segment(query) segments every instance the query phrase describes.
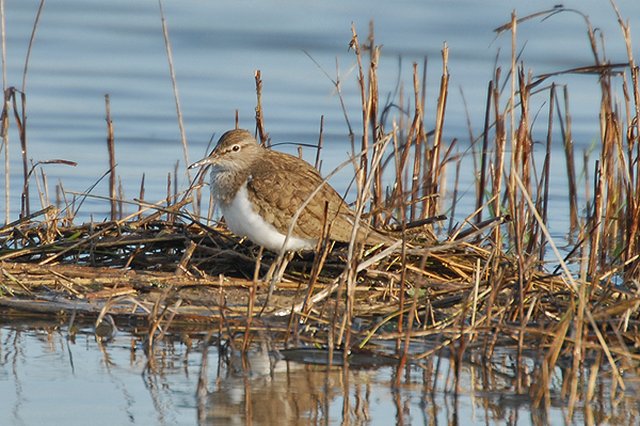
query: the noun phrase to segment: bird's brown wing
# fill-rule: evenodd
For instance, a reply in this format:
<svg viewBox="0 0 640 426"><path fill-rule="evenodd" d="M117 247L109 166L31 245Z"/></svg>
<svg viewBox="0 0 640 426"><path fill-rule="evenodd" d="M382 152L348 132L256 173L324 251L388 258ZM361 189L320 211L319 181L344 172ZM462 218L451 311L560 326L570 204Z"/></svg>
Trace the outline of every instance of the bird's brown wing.
<svg viewBox="0 0 640 426"><path fill-rule="evenodd" d="M293 235L301 238L318 239L322 233L322 227L325 222L325 203L328 203L327 216L326 220L331 224L331 239L339 241L348 241L350 234L352 212L336 191L327 183L323 183L323 179L311 165L296 157L276 151L266 150L264 156L254 167L247 185L249 196L253 201L258 213L270 223L280 232L286 234L290 225L290 220L299 208L318 186L322 186L301 213L294 228Z"/></svg>

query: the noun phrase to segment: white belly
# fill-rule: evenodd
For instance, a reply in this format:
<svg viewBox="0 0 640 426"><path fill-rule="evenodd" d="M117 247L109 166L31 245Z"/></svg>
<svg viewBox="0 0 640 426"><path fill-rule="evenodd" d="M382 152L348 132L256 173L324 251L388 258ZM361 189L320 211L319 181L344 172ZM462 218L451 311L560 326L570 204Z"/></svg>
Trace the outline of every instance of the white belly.
<svg viewBox="0 0 640 426"><path fill-rule="evenodd" d="M281 252L285 239L285 235L279 232L272 224L268 223L260 216L255 211L249 201L246 185L245 183L238 191L232 202L227 204L221 203L220 207L228 228L236 235L249 238L253 242L275 252ZM316 240L298 238L290 235L284 251L310 250L315 248L316 244Z"/></svg>

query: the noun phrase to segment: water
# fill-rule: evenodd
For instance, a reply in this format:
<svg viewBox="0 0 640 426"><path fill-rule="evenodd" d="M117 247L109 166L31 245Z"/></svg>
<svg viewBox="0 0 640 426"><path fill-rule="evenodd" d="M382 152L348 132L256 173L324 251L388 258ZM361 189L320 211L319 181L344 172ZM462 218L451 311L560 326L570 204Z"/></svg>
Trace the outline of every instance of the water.
<svg viewBox="0 0 640 426"><path fill-rule="evenodd" d="M213 2L167 0L164 4L189 148L189 162L202 157L211 137L233 127L236 109L243 127L252 128L255 103L254 71L260 68L263 81L263 106L267 129L274 142L316 143L321 115L325 117L324 173L344 160L348 151L347 127L331 80L339 74L351 125L359 129L360 105L354 69L355 55L347 50L353 22L364 42L370 19L375 22L376 42L383 44L379 73L382 98L394 92L399 76L409 88L412 63L428 58L427 116L432 124L441 69L440 52L445 41L449 48L451 78L444 139L459 138L462 152L468 144L467 111L475 136L481 132L487 83L491 77L497 50L506 70L510 52L510 36L497 37L491 30L509 21L512 8L521 16L556 5L555 1L473 1L337 2L330 4L309 1ZM241 403L249 390L255 399L265 397L267 406L290 411L292 403L282 389L303 394L309 387L328 386L297 409L330 424L340 424L346 394L355 423L387 424L496 423L538 424L529 403L507 391L517 402L497 404L507 397L476 393L470 386L456 399L441 391L433 396L423 394L422 384L393 387L394 369L352 372L348 384L340 384L340 371L327 378L315 369L280 362L279 373L246 376L215 375L218 354L210 350L207 401L200 401L194 396L203 353L199 347L173 343L162 346L162 370L153 373L145 372L147 360L135 335L125 332L105 347L98 346L90 332L79 335L75 343L67 341L67 332L50 325L18 325L11 323L0 328L0 424L194 424L199 417L215 422L210 409L224 399L241 425L245 414ZM164 199L166 178L176 161L184 162L157 1L58 0L46 3L34 43L26 83L28 114L29 158L38 161L61 158L78 162L78 166L45 165L52 199L54 185L61 180L66 190L82 192L108 170L104 94L110 94L116 141L117 170L128 198L136 197L141 176L146 173L146 199ZM541 22L537 19L518 26L520 46L526 45L522 57L534 75L592 64L583 18L567 12ZM566 76L555 80L569 85L575 142L579 153L599 140L597 79L592 76ZM21 88L24 60L38 1L6 0L8 85ZM625 62L626 54L616 19L608 1L593 0L565 3L590 15L594 25L604 33L610 62ZM11 132L11 219L18 216L21 173L18 138ZM566 227L566 190L562 183L551 188L552 229L561 234ZM473 177L463 173L460 186L463 197L458 213L461 219L473 210ZM88 199L79 218L101 220L108 216L107 204ZM615 424L625 407L636 418L633 404L609 406L604 402L597 417ZM564 183L560 139L556 137L552 178ZM622 15L631 18L640 16L640 2L620 1ZM341 191L348 187L349 169L331 181ZM552 423L562 422L564 413L560 404L549 413ZM94 194L107 195L105 180L94 189ZM541 129L546 129L544 108L537 120ZM301 391L291 387L304 382L313 384ZM589 415L580 413L575 421L588 423ZM186 177L180 173L180 188L187 186ZM635 46L640 43L632 20ZM306 158L313 159L313 152L305 148ZM32 206L39 207L37 197L32 196ZM293 145L281 148L293 152Z"/></svg>
<svg viewBox="0 0 640 426"><path fill-rule="evenodd" d="M320 117L324 115L327 152L323 157L325 173L343 161L349 149L346 124L331 80L339 73L350 121L358 132L360 119L359 98L354 69L355 57L348 49L352 22L364 42L370 20L374 21L377 42L383 45L379 71L382 99L395 90L399 76L409 89L412 63L428 58L427 116L432 124L441 70L440 52L445 41L450 49L450 93L446 117L445 140L459 139L462 149L469 142L463 94L475 135L481 131L487 83L491 77L496 53L500 48L503 67L509 62L510 36L496 38L493 29L507 22L514 7L520 16L556 5L551 1L532 4L528 2L445 2L411 1L391 6L381 1L330 6L306 2L264 2L249 4L185 1L166 1L165 9L189 147L189 162L204 156L210 138L234 126L235 111L239 110L241 126L252 128L255 103L254 71L262 70L265 123L274 142L316 143L318 137ZM33 161L61 158L77 161L78 166L45 165L53 199L53 186L61 179L67 191L83 191L108 170L106 142L104 94L110 94L116 141L117 170L128 198L136 197L142 173L146 173L147 200L159 200L166 195L166 178L176 161L184 162L157 1L111 2L66 0L46 3L31 54L27 79L29 156ZM527 44L522 57L535 75L593 63L582 17L566 12L542 22L533 20L519 26L520 45ZM7 1L8 84L21 88L25 54L38 1ZM575 142L580 152L598 138L598 99L596 77L577 76L557 80L570 82ZM605 33L608 55L613 63L627 59L615 16L607 2L594 1L572 4L592 17L593 24ZM19 144L15 136L11 139L13 217L19 210L20 177ZM105 218L107 204L89 201L80 218ZM624 16L638 16L640 7L635 1L620 3ZM349 184L350 169L331 181L340 191ZM471 189L471 176L465 174L461 187ZM106 179L93 192L106 195ZM563 179L562 167L552 167L558 179ZM179 174L181 189L186 185L184 173ZM280 148L294 152L294 146Z"/></svg>
<svg viewBox="0 0 640 426"><path fill-rule="evenodd" d="M131 329L119 331L110 343L98 343L90 327L82 327L72 339L67 326L52 321L2 323L0 331L0 425L62 424L67 425L187 425L198 424L229 425L253 423L259 425L286 424L366 424L379 425L402 424L516 424L520 425L565 424L563 402L554 396L549 410L533 409L530 396L514 394L515 377L512 363L507 358L486 370L479 364L462 367L461 376L461 392L457 395L451 392L452 370L447 359L434 357L421 367L413 366L398 371L395 367L368 369L310 366L271 357L266 347L253 349L244 361L237 355L226 352L220 357L215 345L203 352L204 335L192 333L192 341L172 336L157 345L155 355L149 358L144 353L141 334ZM578 407L573 424L603 422L613 424L634 424L639 418L638 408L631 398L617 398L612 407L604 390L589 407ZM198 381L201 376L206 379L205 390L197 395ZM532 378L525 373L522 378L525 383ZM562 373L559 369L556 384ZM429 362L432 369L424 368Z"/></svg>

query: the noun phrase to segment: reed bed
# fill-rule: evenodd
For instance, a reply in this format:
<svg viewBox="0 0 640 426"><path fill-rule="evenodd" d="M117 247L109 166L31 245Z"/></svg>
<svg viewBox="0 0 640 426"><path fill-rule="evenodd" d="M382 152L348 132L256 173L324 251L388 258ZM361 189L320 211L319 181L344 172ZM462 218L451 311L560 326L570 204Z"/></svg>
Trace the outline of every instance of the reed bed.
<svg viewBox="0 0 640 426"><path fill-rule="evenodd" d="M570 12L558 7L519 19L516 15L496 32L512 35L511 66L497 69L488 85L484 127L469 149L475 159L476 207L462 224L446 223L440 215L456 211L457 196L448 197L445 178L453 167L460 173L459 142L447 140L444 133L449 92L448 47L442 48L439 91L432 100L425 95L426 67L414 64L412 83L393 100L383 105L378 89L377 67L381 48L375 44L373 29L363 44L354 27L350 45L356 60L361 101L360 128L355 130L345 111L353 153L357 198L354 209L400 241L394 248L323 243L317 252L297 254L273 290L260 279L277 257L231 235L221 222L209 225L211 218L200 218L202 176L196 176L191 187L180 195L169 174L167 200L156 204L144 203L144 181L136 214L118 218L114 165L111 169L111 222L74 225L71 201L33 213L23 204L23 217L0 228L0 302L5 314L30 311L55 315L85 314L97 317L138 318L149 324L149 346L174 328L217 333L247 349L255 335L267 331L285 348L320 348L330 364L336 356L345 365L353 355L365 350L394 359L398 364L424 366L434 354L445 354L457 365L479 357L490 364L497 348L513 351L517 370L529 368L526 359L534 358L534 382L518 391L528 392L537 404L549 404L551 380L560 364L564 373L561 393L573 410L578 401L589 401L594 395L595 377L611 377L612 393L627 388L621 370L636 371L640 357L638 275L640 248L640 122L640 90L628 25L618 17L628 48L628 62L609 63L587 17L585 22L594 57L594 65L534 77L518 59L517 27L535 18ZM580 200L567 87L554 84L555 75L592 74L600 84L601 143L594 166L586 163L584 172L592 177L584 203ZM568 177L567 202L573 246L560 254L548 231L551 144L563 144ZM546 98L546 141L535 145L530 104L533 98ZM260 72L256 74L257 99L256 128L262 142L268 142L268 126L262 121ZM12 104L5 101L4 122L8 123ZM25 191L33 178L25 169ZM559 266L552 271L545 264L551 259ZM616 102L615 91L621 90L625 98ZM333 81L341 99L339 78Z"/></svg>

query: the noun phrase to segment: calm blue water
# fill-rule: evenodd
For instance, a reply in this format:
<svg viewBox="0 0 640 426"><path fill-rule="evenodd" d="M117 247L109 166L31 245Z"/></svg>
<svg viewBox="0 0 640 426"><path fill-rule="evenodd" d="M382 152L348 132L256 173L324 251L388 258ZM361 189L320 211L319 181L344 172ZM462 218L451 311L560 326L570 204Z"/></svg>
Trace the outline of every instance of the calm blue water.
<svg viewBox="0 0 640 426"><path fill-rule="evenodd" d="M468 146L467 112L475 135L481 133L487 81L491 80L497 51L499 64L508 69L510 46L509 36L496 37L492 30L509 21L512 9L520 16L554 6L557 1L414 1L320 2L305 1L215 2L167 0L164 4L189 148L189 162L205 154L209 138L233 127L236 109L242 126L252 129L255 103L254 71L262 70L265 123L274 142L316 143L321 115L325 117L324 173L344 161L349 150L347 128L331 79L338 77L353 128L359 129L360 112L353 53L348 51L352 22L364 42L370 19L375 22L376 41L383 45L379 71L381 94L394 93L399 77L409 92L412 63L428 58L427 116L432 124L441 69L440 52L445 41L449 48L450 93L445 124L445 140L460 139L460 152ZM104 94L110 94L116 141L117 167L127 198L136 197L141 176L146 173L146 199L164 199L166 178L176 161L184 162L157 1L50 0L45 6L32 51L27 81L29 156L34 162L58 158L76 161L79 166L45 165L52 199L56 182L62 181L67 191L83 191L108 170ZM199 406L194 394L202 355L179 345L165 349L173 365L158 375L144 376L145 355L130 356L131 336L123 335L101 353L90 334L70 345L64 334L26 327L22 332L12 325L0 328L0 424L195 424L198 410L216 399ZM446 393L427 403L419 386L396 389L390 383L391 372L384 370L360 374L348 390L354 398L364 392L372 417L362 423L391 424L403 420L405 424L533 424L528 407L480 409L471 390L454 404ZM565 13L541 22L538 18L518 26L521 57L534 75L593 64L583 19L576 14ZM599 138L597 78L588 75L557 78L557 83L569 85L574 136L579 156ZM35 0L6 0L8 85L20 88L27 45L38 4ZM625 47L609 1L568 1L564 5L585 11L605 36L607 57L613 62L626 61ZM250 386L258 396L293 382L287 374L270 383L263 375L251 380L219 379L211 371L211 395L216 395L215 386L236 403ZM551 169L557 184L552 186L552 228L561 235L567 227L563 156L557 154ZM19 144L13 123L10 142L12 219L18 218L21 175ZM623 16L631 18L634 44L640 46L640 1L619 1ZM463 172L460 187L463 198L457 212L460 220L473 210L473 176ZM79 218L106 219L108 205L89 199ZM329 402L328 424L341 423L342 398L335 395ZM346 169L331 182L340 190L347 188L351 171ZM545 97L540 99L539 127L546 129ZM106 180L94 189L96 195L107 195ZM550 413L561 423L562 410ZM36 196L32 196L32 210L40 206ZM181 168L180 187L188 185ZM210 365L216 365L217 354L211 354ZM305 148L305 156L312 160L314 153ZM4 220L4 193L0 200ZM561 148L559 137L553 150ZM544 132L535 137L544 141Z"/></svg>
<svg viewBox="0 0 640 426"><path fill-rule="evenodd" d="M552 401L548 413L533 409L529 396L514 394L513 361L506 359L496 364L484 377L481 367L464 367L461 371L461 392L456 396L452 391L452 370L446 358L433 360L433 375L415 366L399 371L391 367L368 370L351 369L347 374L341 369L310 366L270 358L265 348L251 351L243 369L239 356L219 357L215 345L203 356L201 341L196 339L188 343L166 341L157 344L151 370L141 340L121 330L109 344L98 344L90 328L82 328L74 340L70 340L67 327L31 323L23 326L15 323L0 326L0 424L7 425L242 425L321 424L422 425L446 424L459 425L507 424L527 425L565 424L563 402L557 398L558 389L552 391ZM605 386L590 409L578 408L572 424L588 424L595 419L609 418L612 424L633 424L638 418L638 409L631 398L619 398L614 406L610 405ZM206 390L197 398L198 379L202 376L206 381ZM559 386L561 373L559 369L552 386ZM487 380L491 391L482 391L483 380ZM401 377L400 385L394 385L399 373Z"/></svg>
<svg viewBox="0 0 640 426"><path fill-rule="evenodd" d="M377 43L384 45L379 70L382 98L395 90L399 77L410 91L411 64L428 58L427 116L432 124L441 70L440 52L445 41L449 47L451 79L445 130L446 140L459 139L461 152L469 141L463 95L475 136L481 132L487 83L491 76L498 50L502 67L508 67L510 48L509 35L496 38L493 29L509 20L513 8L520 16L554 6L556 2L451 1L447 2L419 0L391 4L381 1L328 5L307 1L226 2L166 1L165 9L189 147L190 162L203 156L210 137L234 126L235 111L239 110L241 126L252 128L255 103L254 73L257 68L262 72L265 123L274 142L316 143L321 115L325 116L326 148L323 171L327 172L344 160L349 149L346 124L332 83L323 72L334 78L339 74L350 120L357 132L360 114L353 53L348 51L352 22L364 42L370 20L374 20ZM51 191L60 178L68 191L82 191L108 170L107 159L104 94L110 94L115 133L118 168L128 198L136 197L142 172L146 173L147 199L158 200L166 195L166 178L176 161L184 162L157 1L77 1L65 0L46 3L31 56L27 80L29 156L33 161L62 158L79 162L77 167L46 165ZM534 75L593 63L583 19L576 14L564 13L541 22L539 18L520 25L518 31L523 60ZM557 79L570 85L575 142L580 150L589 147L599 136L597 79L586 75ZM38 1L12 0L7 1L8 84L21 87L25 54ZM608 56L613 63L627 59L614 13L607 1L575 1L564 4L585 11L606 37ZM18 138L11 138L12 212L17 215L20 175ZM90 201L80 214L100 220L106 215L107 205ZM619 3L624 17L640 16L640 3L628 1ZM346 188L353 171L346 170L332 181L338 189ZM565 197L564 185L553 186L552 200ZM463 174L461 189L468 188L472 196L472 175ZM561 155L556 155L558 180L564 178ZM107 181L95 188L95 194L107 195ZM547 109L543 109L538 120L544 132ZM182 168L180 186L187 186ZM321 65L320 70L305 52ZM461 218L470 212L460 211Z"/></svg>

